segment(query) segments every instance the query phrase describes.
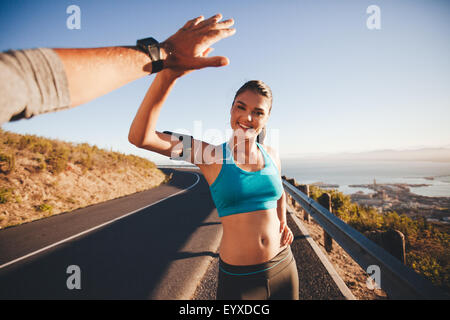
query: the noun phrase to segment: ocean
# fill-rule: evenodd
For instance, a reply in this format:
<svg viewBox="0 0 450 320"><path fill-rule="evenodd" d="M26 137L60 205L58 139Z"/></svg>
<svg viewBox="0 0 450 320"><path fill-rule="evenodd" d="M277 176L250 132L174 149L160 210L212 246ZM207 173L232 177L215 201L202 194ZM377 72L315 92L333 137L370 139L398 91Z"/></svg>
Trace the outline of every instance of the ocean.
<svg viewBox="0 0 450 320"><path fill-rule="evenodd" d="M410 192L420 195L438 197L450 197L450 162L406 161L353 161L339 160L335 161L295 159L296 158L281 159L282 169L282 174L290 178L295 178L298 183L303 184L309 184L320 182L339 185L338 190L346 194L350 194L360 191L367 193L373 192L367 188L357 188L349 187L349 185L360 184L369 184L373 183L375 178L376 183L395 183L418 184L427 184L431 186L423 187L410 187Z"/></svg>

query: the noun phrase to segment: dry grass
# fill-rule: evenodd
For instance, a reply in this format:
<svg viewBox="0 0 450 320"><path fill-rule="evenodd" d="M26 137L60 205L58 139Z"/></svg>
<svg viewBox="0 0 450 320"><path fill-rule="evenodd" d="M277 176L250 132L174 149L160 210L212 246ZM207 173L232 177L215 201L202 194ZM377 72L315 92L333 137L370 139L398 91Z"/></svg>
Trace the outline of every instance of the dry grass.
<svg viewBox="0 0 450 320"><path fill-rule="evenodd" d="M0 228L12 226L98 203L145 190L155 187L167 181L168 177L150 161L136 156L103 150L87 144L75 144L28 135L20 135L0 130Z"/></svg>

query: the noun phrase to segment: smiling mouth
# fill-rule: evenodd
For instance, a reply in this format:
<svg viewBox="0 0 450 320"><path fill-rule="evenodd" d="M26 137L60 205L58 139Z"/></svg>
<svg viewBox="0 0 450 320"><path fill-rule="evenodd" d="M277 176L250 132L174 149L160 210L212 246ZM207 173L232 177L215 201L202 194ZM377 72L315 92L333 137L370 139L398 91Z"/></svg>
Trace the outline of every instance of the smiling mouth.
<svg viewBox="0 0 450 320"><path fill-rule="evenodd" d="M238 122L238 124L242 129L246 130L250 129L254 129L252 127L248 127L244 125L243 125Z"/></svg>

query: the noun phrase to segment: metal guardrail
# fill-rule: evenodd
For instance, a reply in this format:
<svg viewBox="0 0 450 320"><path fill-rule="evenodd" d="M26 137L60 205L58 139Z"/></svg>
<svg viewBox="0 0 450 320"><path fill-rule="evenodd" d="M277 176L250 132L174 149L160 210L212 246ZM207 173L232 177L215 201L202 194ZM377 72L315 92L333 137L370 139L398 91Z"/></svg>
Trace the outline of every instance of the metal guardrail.
<svg viewBox="0 0 450 320"><path fill-rule="evenodd" d="M288 194L290 194L295 201L300 204L305 211L312 216L327 233L359 264L364 270L368 270L369 266L378 266L380 273L379 286L387 293L389 298L394 299L450 299L450 296L438 288L425 278L400 262L400 261L385 250L359 232L354 229L320 205L315 201L307 196L290 183L283 179L284 188Z"/></svg>

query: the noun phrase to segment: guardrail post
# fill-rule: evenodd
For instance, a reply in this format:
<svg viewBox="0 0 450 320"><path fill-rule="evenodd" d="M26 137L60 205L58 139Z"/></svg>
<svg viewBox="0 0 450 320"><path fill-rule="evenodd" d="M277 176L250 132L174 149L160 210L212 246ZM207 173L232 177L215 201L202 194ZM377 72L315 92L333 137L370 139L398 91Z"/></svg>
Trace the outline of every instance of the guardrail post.
<svg viewBox="0 0 450 320"><path fill-rule="evenodd" d="M289 178L291 179L286 179L286 181L287 181L294 186L297 187L298 184L297 183L295 179L296 178ZM292 198L291 201L292 206L295 208L296 206L296 202L294 198Z"/></svg>
<svg viewBox="0 0 450 320"><path fill-rule="evenodd" d="M309 191L309 185L300 185L296 188L298 189L302 192L308 197L310 196ZM310 220L310 216L302 207L301 210L303 213L303 217L304 221L308 222L309 224Z"/></svg>
<svg viewBox="0 0 450 320"><path fill-rule="evenodd" d="M319 197L318 202L319 204L331 213L332 213L331 202L331 198L330 194L326 193L324 193ZM331 252L332 250L333 244L333 240L331 236L324 230L324 246L327 252Z"/></svg>
<svg viewBox="0 0 450 320"><path fill-rule="evenodd" d="M378 231L373 231L365 232L364 235L379 245L391 254L398 259L404 264L406 263L405 252L405 239L404 234L397 230L389 230L384 232Z"/></svg>

